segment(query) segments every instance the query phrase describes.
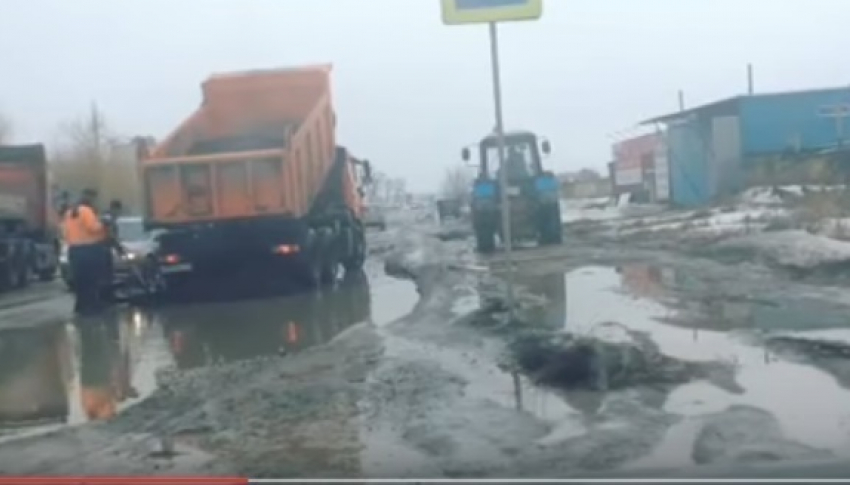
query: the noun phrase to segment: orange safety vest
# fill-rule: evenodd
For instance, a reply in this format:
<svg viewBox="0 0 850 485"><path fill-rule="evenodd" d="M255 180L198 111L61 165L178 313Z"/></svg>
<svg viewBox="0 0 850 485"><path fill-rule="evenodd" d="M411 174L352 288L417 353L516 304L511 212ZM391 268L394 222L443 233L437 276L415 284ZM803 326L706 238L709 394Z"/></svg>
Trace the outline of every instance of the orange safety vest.
<svg viewBox="0 0 850 485"><path fill-rule="evenodd" d="M82 245L103 242L107 236L106 229L92 208L84 205L79 206L67 209L63 215L62 229L63 231L63 238L69 246Z"/></svg>

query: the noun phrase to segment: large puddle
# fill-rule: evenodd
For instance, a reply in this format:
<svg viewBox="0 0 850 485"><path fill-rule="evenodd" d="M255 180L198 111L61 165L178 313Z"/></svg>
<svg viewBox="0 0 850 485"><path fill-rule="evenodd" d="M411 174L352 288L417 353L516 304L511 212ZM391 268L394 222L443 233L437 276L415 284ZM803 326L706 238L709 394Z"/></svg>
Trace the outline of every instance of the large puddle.
<svg viewBox="0 0 850 485"><path fill-rule="evenodd" d="M147 311L129 309L117 311L109 321L85 327L68 324L0 331L0 441L46 431L57 427L110 418L155 390L157 386L156 372L165 368L188 369L259 357L292 353L327 342L346 329L363 321L381 325L402 316L414 306L418 298L413 284L379 275L368 278L364 275L344 282L336 290L327 290L321 294L176 306Z"/></svg>
<svg viewBox="0 0 850 485"><path fill-rule="evenodd" d="M546 299L535 319L552 329L609 339L617 337L605 334L614 323L649 336L663 354L686 361L723 362L733 365L735 378L742 391L734 394L702 379L678 386L668 393L661 409L681 418L669 431L656 451L632 465L677 467L690 464L692 448L703 419L712 414L726 411L733 405L743 405L761 409L776 419L785 437L799 444L845 456L850 455L850 392L836 380L835 369L816 365L802 357L773 352L763 343L772 335L787 335L816 339L849 340L847 312L804 297L776 302L720 296L725 292L714 291L698 281L700 277L678 274L671 270L642 265L618 267L585 267L566 273L520 279L533 293ZM850 373L850 365L843 367Z"/></svg>

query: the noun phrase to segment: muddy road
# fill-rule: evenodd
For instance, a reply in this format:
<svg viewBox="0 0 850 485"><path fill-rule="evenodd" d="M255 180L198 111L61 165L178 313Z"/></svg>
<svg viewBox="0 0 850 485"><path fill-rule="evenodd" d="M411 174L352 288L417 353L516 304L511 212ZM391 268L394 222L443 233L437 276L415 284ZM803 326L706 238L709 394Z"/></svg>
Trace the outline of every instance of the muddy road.
<svg viewBox="0 0 850 485"><path fill-rule="evenodd" d="M401 224L384 234L373 235L373 254L365 271L318 295L272 295L247 299L190 302L151 309L120 308L87 325L70 322L68 297L54 288L40 288L40 298L19 296L0 306L0 466L3 473L240 474L257 477L563 477L643 474L688 476L729 474L731 469L769 476L776 465L841 460L850 455L850 302L843 287L796 280L765 265L747 265L656 248L638 248L576 237L563 248L519 251L515 275L519 307L513 316L504 311L505 260L477 258L458 228L439 229L423 220Z"/></svg>

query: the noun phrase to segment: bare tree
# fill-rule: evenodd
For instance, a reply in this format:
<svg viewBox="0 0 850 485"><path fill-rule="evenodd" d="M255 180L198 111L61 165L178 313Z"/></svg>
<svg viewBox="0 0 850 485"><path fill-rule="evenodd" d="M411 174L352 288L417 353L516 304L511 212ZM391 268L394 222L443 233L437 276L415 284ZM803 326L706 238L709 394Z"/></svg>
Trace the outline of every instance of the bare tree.
<svg viewBox="0 0 850 485"><path fill-rule="evenodd" d="M96 106L93 106L88 115L64 124L61 129L62 138L55 152L51 157L51 168L54 184L74 195L86 188L97 188L103 201L115 199L121 200L129 211L139 211L141 202L141 190L135 153L135 144L129 139L124 139L113 132Z"/></svg>
<svg viewBox="0 0 850 485"><path fill-rule="evenodd" d="M468 200L472 184L472 176L466 166L456 166L447 170L445 174L441 189L441 193L444 198L455 199L465 202Z"/></svg>
<svg viewBox="0 0 850 485"><path fill-rule="evenodd" d="M1 113L0 114L0 144L7 143L11 142L12 132L12 124L10 120Z"/></svg>

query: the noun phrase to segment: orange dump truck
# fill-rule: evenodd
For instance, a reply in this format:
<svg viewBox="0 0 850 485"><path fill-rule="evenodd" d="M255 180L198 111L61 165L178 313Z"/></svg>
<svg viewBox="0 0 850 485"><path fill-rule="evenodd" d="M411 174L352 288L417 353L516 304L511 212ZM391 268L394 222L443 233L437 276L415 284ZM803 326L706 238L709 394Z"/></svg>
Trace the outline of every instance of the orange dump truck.
<svg viewBox="0 0 850 485"><path fill-rule="evenodd" d="M370 163L353 158L345 148L336 145L336 118L331 101L330 65L244 72L213 75L202 84L203 103L173 134L149 151L141 150L141 167L146 203L145 225L149 229L161 229L157 254L168 289L212 276L284 276L311 288L336 280L341 269L360 270L366 255L364 231L361 221L362 205L362 184L370 181Z"/></svg>

